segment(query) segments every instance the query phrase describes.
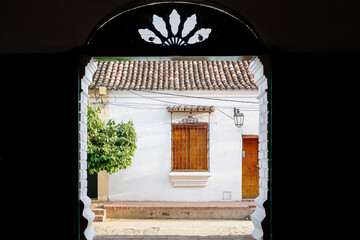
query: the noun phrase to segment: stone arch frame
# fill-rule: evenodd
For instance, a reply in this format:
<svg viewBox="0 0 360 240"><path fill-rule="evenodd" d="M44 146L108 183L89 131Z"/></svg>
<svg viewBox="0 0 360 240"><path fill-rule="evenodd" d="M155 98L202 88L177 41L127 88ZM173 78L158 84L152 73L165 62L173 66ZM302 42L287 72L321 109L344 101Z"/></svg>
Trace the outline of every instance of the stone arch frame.
<svg viewBox="0 0 360 240"><path fill-rule="evenodd" d="M271 100L268 93L270 82L265 75L264 66L258 56L251 62L250 69L254 76L255 82L259 89L259 93L258 97L260 107L259 108L259 178L259 196L255 199L256 209L251 217L254 227L252 234L255 239L262 239L268 236L264 236L263 222L270 209L265 209L264 204L268 200L269 184L269 155L271 143L270 114L271 109L269 106ZM84 76L80 79L79 114L79 195L81 215L81 219L80 234L82 239L93 239L96 233L91 226L94 219L95 215L90 209L91 200L87 195L87 128L87 102L89 98L88 89L97 67L94 60L91 59L86 66L82 66L85 70ZM235 15L229 10L218 5L215 6L202 3L190 2L179 2L185 4L197 4L211 8L237 18L242 24L245 21ZM84 45L80 52L89 56L99 55L103 50L91 49ZM132 6L125 8L121 8L121 11L112 16L116 16L124 12L130 11L137 8L147 6L146 2L137 6ZM97 29L113 19L113 17L108 17L103 20L91 34L87 42L88 44ZM266 48L261 44L255 52L252 48L253 55L258 55L267 54ZM147 4L162 4L167 2L153 2ZM267 228L265 235L270 232ZM118 54L115 51L114 55ZM254 31L252 27L251 31Z"/></svg>

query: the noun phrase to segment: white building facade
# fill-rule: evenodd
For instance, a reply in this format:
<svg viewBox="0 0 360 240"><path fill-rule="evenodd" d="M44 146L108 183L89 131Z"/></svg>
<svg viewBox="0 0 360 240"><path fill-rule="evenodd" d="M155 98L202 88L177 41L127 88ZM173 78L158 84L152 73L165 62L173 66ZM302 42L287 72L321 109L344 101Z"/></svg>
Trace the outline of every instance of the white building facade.
<svg viewBox="0 0 360 240"><path fill-rule="evenodd" d="M130 167L110 175L108 197L110 201L242 201L243 147L243 138L247 136L258 137L259 116L258 89L252 89L204 90L200 89L179 91L175 89L145 89L141 90L131 89L107 89L107 100L101 104L101 96L96 94L101 84L92 83L95 94L90 94L92 102L101 105L105 118L112 119L117 123L133 121L137 137L137 148ZM187 119L190 115L199 122L207 123L207 168L201 171L187 170L179 171L174 169L173 163L174 139L172 125ZM238 108L244 115L244 125L240 128L236 127L233 120L234 108ZM212 111L168 111L174 107L182 109L186 106L212 107Z"/></svg>

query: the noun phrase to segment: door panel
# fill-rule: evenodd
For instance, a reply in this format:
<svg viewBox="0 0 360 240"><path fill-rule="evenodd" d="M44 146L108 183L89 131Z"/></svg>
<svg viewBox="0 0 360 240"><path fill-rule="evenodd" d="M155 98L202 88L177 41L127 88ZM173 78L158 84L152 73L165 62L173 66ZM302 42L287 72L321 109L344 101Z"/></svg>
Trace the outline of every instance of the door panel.
<svg viewBox="0 0 360 240"><path fill-rule="evenodd" d="M242 198L256 198L259 194L259 178L258 155L258 138L243 138L242 171Z"/></svg>

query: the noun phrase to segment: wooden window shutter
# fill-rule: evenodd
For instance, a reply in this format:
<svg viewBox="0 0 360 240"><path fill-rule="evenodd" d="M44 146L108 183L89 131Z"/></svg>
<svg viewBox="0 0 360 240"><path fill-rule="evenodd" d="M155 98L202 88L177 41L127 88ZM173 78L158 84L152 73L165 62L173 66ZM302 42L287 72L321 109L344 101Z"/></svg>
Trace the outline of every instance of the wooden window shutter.
<svg viewBox="0 0 360 240"><path fill-rule="evenodd" d="M208 123L198 122L196 123L188 123L172 124L172 171L208 171Z"/></svg>

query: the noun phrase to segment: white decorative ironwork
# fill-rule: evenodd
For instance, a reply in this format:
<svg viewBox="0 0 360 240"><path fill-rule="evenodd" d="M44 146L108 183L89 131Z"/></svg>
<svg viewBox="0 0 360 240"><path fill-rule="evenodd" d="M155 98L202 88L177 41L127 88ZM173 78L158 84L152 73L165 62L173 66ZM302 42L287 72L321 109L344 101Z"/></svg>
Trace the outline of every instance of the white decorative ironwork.
<svg viewBox="0 0 360 240"><path fill-rule="evenodd" d="M166 45L174 45L185 46L188 44L193 44L201 42L208 38L212 30L209 28L202 28L198 30L191 36L188 35L194 30L197 23L197 18L196 13L186 19L183 25L180 37L179 31L179 27L181 24L181 17L174 8L169 17L169 22L171 30L171 34L170 35L167 29L167 24L164 19L154 14L152 19L152 23L154 27L160 34L158 35L151 30L147 28L143 29L138 29L139 34L140 34L142 39L150 43Z"/></svg>
<svg viewBox="0 0 360 240"><path fill-rule="evenodd" d="M190 114L187 118L183 118L180 123L189 123L189 122L193 123L197 123L198 121L199 120L195 118L191 115Z"/></svg>

